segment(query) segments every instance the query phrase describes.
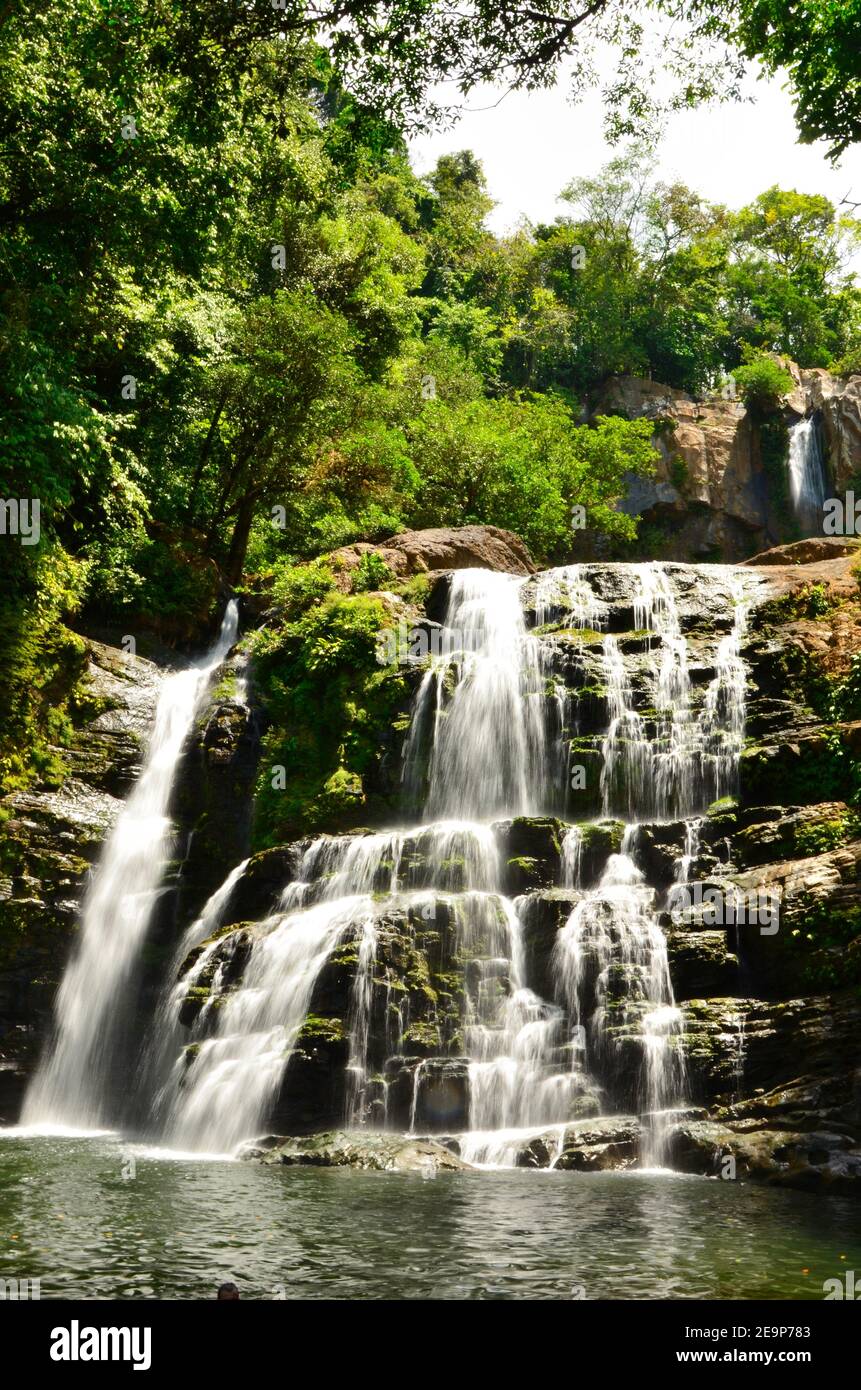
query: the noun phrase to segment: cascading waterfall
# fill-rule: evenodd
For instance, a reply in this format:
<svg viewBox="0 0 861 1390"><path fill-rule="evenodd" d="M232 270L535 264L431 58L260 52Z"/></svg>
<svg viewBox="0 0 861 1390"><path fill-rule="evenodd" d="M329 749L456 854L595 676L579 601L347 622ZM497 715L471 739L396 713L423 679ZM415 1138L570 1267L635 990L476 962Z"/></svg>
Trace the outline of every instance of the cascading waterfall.
<svg viewBox="0 0 861 1390"><path fill-rule="evenodd" d="M165 677L160 690L154 726L141 775L125 803L104 848L84 905L78 946L65 973L56 1000L56 1035L27 1095L23 1117L26 1124L61 1123L81 1127L96 1127L112 1121L110 1093L114 1064L123 1051L128 996L132 978L159 893L171 846L171 823L167 814L181 753L212 676L237 639L239 606L232 599L227 606L218 639L201 664Z"/></svg>
<svg viewBox="0 0 861 1390"><path fill-rule="evenodd" d="M403 753L404 800L421 809L416 825L372 833L321 836L302 847L295 873L266 918L223 939L216 934L246 866L236 866L178 946L151 1040L153 1111L160 1135L183 1149L224 1152L260 1134L276 1111L321 974L333 958L352 962L345 1026L343 1121L352 1126L387 1118L392 1077L407 1076L410 1085L402 1123L421 1133L434 1080L434 1056L409 1054L409 1010L380 965L380 944L392 914L432 924L442 911L462 977L463 1015L455 1047L468 1079L468 1128L457 1139L464 1158L483 1165L512 1163L525 1134L541 1133L552 1154L572 1119L626 1106L646 1116L643 1162L665 1161L663 1117L685 1098L681 1014L674 1002L658 898L638 855L640 823L686 819L686 838L666 904L687 881L697 859L699 819L712 801L733 790L743 738L745 667L741 656L751 579L723 567L573 565L528 580L479 570L453 574L440 647L420 678ZM527 947L532 899L510 896L498 822L559 814L566 805L581 686L607 719L595 743L602 771L593 797L604 827L569 821L558 841L558 895L565 908L550 957L551 987L538 986ZM691 593L702 586L721 615L719 640L689 639ZM86 925L83 937L117 952L113 919ZM393 1071L372 1076L371 1039L382 1037ZM74 961L64 984L64 998L86 996ZM600 868L594 846L611 834L615 850ZM149 892L157 892L163 855L151 854ZM142 928L124 948L127 974L139 950Z"/></svg>
<svg viewBox="0 0 861 1390"><path fill-rule="evenodd" d="M181 1005L189 990L206 967L211 951L205 948L200 951L192 968L172 987L164 991L154 1015L145 1052L146 1062L146 1089L155 1096L154 1108L157 1114L161 1107L166 1076L183 1041L179 1015ZM247 858L232 869L224 881L206 902L199 916L182 936L179 946L174 954L167 976L170 981L177 979L181 967L191 953L213 936L224 922L234 891L248 864Z"/></svg>
<svg viewBox="0 0 861 1390"><path fill-rule="evenodd" d="M418 695L416 719L421 724L425 702L431 703L434 711L425 813L431 820L446 817L466 806L471 817L479 821L509 814L513 803L524 815L538 811L544 802L546 759L546 732L541 705L542 677L539 642L526 631L518 581L510 575L466 569L453 574L441 657L435 661ZM454 680L454 690L444 708L443 699L447 680Z"/></svg>
<svg viewBox="0 0 861 1390"><path fill-rule="evenodd" d="M583 840L583 831L581 826L577 825L571 827L566 831L561 844L561 883L563 887L579 888L581 883Z"/></svg>
<svg viewBox="0 0 861 1390"><path fill-rule="evenodd" d="M303 911L282 913L262 924L260 934L252 945L241 988L225 996L213 1036L199 1036L208 1021L204 1012L191 1039L191 1053L184 1051L175 1063L167 1121L167 1139L181 1149L230 1151L241 1141L255 1134L279 1083L297 1035L305 1019L315 981L337 943L357 921L364 922L372 912L372 898L359 894L325 901Z"/></svg>
<svg viewBox="0 0 861 1390"><path fill-rule="evenodd" d="M663 1158L660 1115L679 1096L682 1077L680 1054L673 1044L681 1029L681 1015L674 1003L664 934L657 922L655 896L633 859L638 827L627 826L619 852L611 855L598 885L575 906L555 945L558 988L575 1028L584 1031L588 1059L605 1084L618 1083L624 1073L631 1075L631 1058L639 1050L644 1062L638 1088L630 1098L649 1118L646 1160L655 1164Z"/></svg>
<svg viewBox="0 0 861 1390"><path fill-rule="evenodd" d="M819 427L815 415L800 421L790 428L788 467L791 506L803 537L810 537L822 534L823 509L828 493L828 479Z"/></svg>

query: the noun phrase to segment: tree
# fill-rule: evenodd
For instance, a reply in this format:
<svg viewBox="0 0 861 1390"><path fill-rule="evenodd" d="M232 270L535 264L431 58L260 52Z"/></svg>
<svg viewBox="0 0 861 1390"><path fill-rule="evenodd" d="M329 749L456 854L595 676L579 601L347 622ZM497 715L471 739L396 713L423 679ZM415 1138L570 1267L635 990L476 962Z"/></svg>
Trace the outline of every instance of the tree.
<svg viewBox="0 0 861 1390"><path fill-rule="evenodd" d="M613 506L626 490L625 476L627 472L648 473L655 463L650 422L599 418L596 429L575 425L564 403L546 396L528 400L480 400L452 407L440 402L431 403L407 429L411 452L420 480L410 518L414 526L450 525L483 522L511 529L523 536L538 558L568 556L577 534L572 528L572 507L583 506L587 524L606 533L631 537L636 533L632 520Z"/></svg>
<svg viewBox="0 0 861 1390"><path fill-rule="evenodd" d="M825 366L845 354L861 323L861 295L850 269L850 256L861 241L861 222L839 216L827 197L771 188L728 220L731 249L727 299L731 307L730 328L736 339L735 353L743 342L755 348L788 354L805 365Z"/></svg>
<svg viewBox="0 0 861 1390"><path fill-rule="evenodd" d="M439 104L428 95L439 82L453 81L464 94L489 80L525 90L552 85L564 64L572 92L577 96L594 83L593 53L600 45L611 44L619 55L617 74L604 91L610 129L617 137L654 128L658 105L654 95L658 70L669 73L676 83L669 105L677 110L714 97L736 97L747 63L759 63L770 73L787 71L802 142L829 139L833 158L861 137L861 98L857 67L861 13L858 0L815 0L802 6L788 0L601 0L476 0L468 7L453 6L445 0L403 0L396 6L380 7L375 0L285 0L285 9L275 11L277 25L289 35L332 31L333 59L364 102L402 118L419 110L439 115ZM218 10L216 32L241 24L235 13L210 0L199 23L211 22L212 9ZM265 23L255 5L252 23Z"/></svg>
<svg viewBox="0 0 861 1390"><path fill-rule="evenodd" d="M217 374L217 390L221 404L219 427L223 459L209 536L214 540L225 517L233 520L224 573L232 584L240 580L254 514L261 503L284 503L305 477L315 441L334 430L357 383L358 370L353 357L354 336L344 316L323 308L310 291L280 291L270 298L260 298L239 314L233 327L229 359Z"/></svg>

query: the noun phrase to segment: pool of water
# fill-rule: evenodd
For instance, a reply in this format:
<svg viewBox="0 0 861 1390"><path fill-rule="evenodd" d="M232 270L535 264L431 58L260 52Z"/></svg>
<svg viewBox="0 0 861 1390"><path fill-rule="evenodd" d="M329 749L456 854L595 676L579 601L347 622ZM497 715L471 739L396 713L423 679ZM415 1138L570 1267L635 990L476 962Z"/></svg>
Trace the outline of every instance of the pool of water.
<svg viewBox="0 0 861 1390"><path fill-rule="evenodd" d="M587 1175L512 1170L421 1176L336 1170L267 1168L218 1158L180 1156L125 1142L117 1137L26 1137L0 1132L0 1278L40 1278L42 1298L211 1299L218 1284L232 1278L245 1298L428 1299L823 1299L823 1280L861 1268L861 1205L849 1198L814 1196L751 1185L661 1173Z"/></svg>

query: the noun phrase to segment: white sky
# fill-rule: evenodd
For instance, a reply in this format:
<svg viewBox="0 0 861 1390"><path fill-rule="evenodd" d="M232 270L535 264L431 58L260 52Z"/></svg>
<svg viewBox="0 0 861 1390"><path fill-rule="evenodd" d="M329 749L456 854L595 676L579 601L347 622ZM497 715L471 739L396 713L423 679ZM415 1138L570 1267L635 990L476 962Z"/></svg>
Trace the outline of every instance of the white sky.
<svg viewBox="0 0 861 1390"><path fill-rule="evenodd" d="M498 203L488 222L497 234L514 228L524 215L532 221L551 220L558 212L569 211L556 195L575 176L594 175L615 152L603 139L601 95L592 92L581 104L571 105L563 82L551 91L509 94L493 109L502 89L489 88L468 98L469 111L451 129L414 138L411 143L412 162L419 173L427 172L442 153L471 148L484 164L490 193ZM754 102L682 111L668 118L665 137L658 151L658 173L665 179L680 179L710 201L738 208L773 184L805 193L822 193L838 204L846 195L861 203L861 147L853 146L835 168L826 158L826 144L798 145L790 100L780 82L751 79L747 85Z"/></svg>

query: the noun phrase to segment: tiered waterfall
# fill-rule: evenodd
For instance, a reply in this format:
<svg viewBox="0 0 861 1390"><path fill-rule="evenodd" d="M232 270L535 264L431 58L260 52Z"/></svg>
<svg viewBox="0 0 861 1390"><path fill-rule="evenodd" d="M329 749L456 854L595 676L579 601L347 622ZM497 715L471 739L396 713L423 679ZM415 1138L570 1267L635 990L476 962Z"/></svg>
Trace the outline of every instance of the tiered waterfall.
<svg viewBox="0 0 861 1390"><path fill-rule="evenodd" d="M336 1096L340 1123L448 1135L468 1162L511 1163L524 1133L542 1133L552 1147L572 1120L628 1109L644 1119L641 1163L664 1161L664 1116L686 1101L683 1023L673 995L665 929L670 911L697 866L699 823L710 804L734 792L743 737L745 674L742 653L749 582L729 567L654 564L569 566L528 579L473 569L451 575L440 649L417 675L410 725L403 745L403 805L424 808L415 825L318 838L294 848L292 870L264 919L226 933L232 895L241 891L248 864L237 865L180 941L151 1029L139 1085L147 1089L151 1129L177 1148L224 1152L272 1127L300 1132L311 1124L290 1080L302 1040L321 1027L320 992L345 986L350 999L332 1048L338 1070L319 1079ZM165 811L174 768L209 671L235 635L231 624L203 667L166 681L146 767L102 856L82 925L82 940L60 991L57 1041L31 1092L27 1118L89 1125L112 1122L104 1074L167 855ZM409 986L431 962L436 974L422 985L426 1011L417 1019ZM656 871L656 837L662 842L664 868ZM548 849L540 863L529 836Z"/></svg>

